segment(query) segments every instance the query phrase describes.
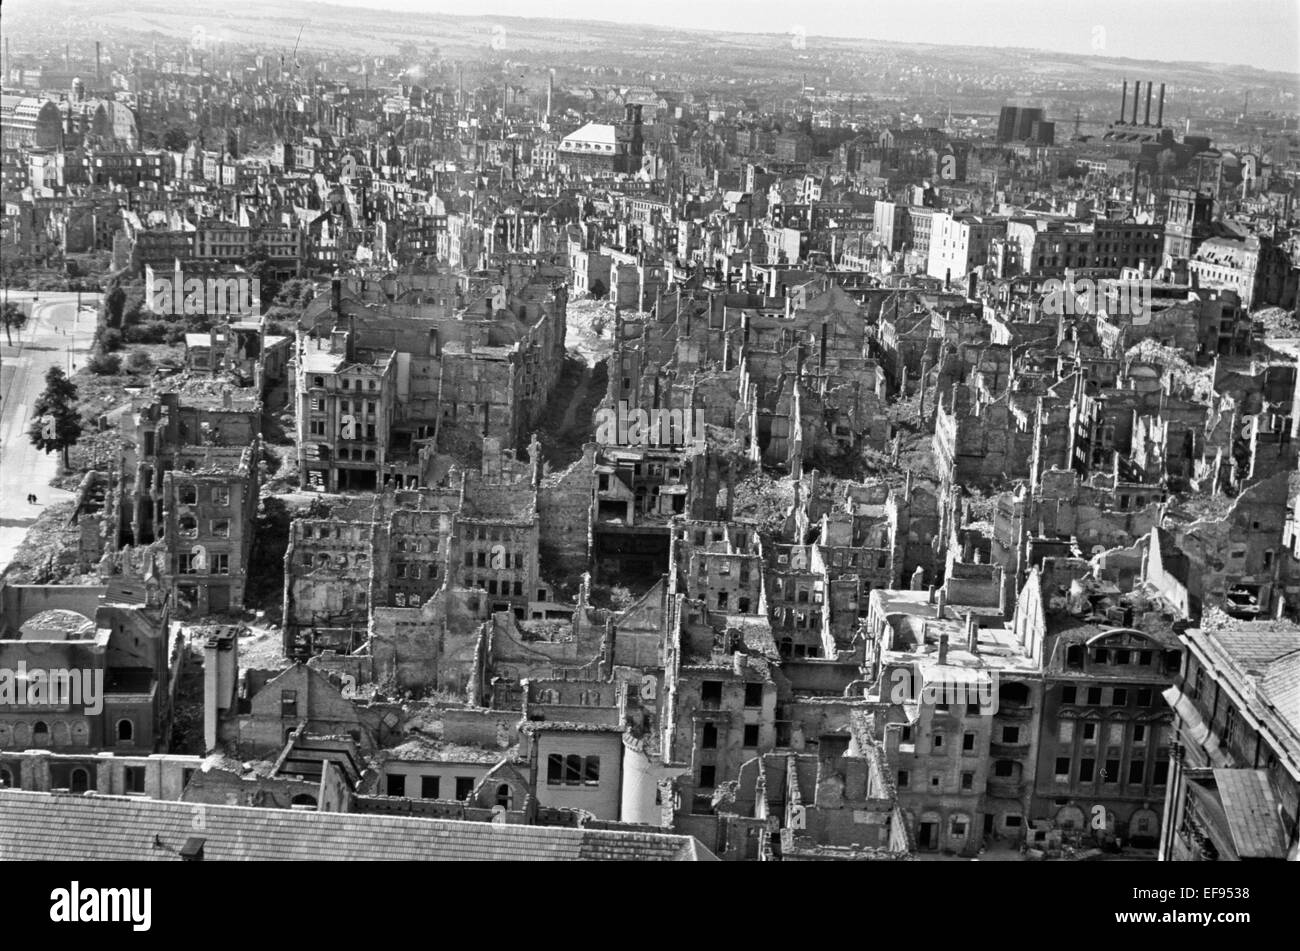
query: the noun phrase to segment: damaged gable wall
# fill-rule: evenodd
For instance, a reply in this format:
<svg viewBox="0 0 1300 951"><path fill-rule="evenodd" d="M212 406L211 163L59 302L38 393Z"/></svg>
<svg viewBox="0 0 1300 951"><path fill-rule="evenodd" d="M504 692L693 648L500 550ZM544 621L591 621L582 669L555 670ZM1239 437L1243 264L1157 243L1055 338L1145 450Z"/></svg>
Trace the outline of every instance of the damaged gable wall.
<svg viewBox="0 0 1300 951"><path fill-rule="evenodd" d="M1289 497L1289 473L1281 473L1251 487L1235 500L1224 517L1216 519L1201 519L1171 530L1177 547L1189 560L1188 587L1192 596L1200 598L1203 603L1231 611L1233 606L1228 603L1231 590L1243 585L1243 597L1253 596L1256 600L1249 608L1259 612L1261 618L1272 617L1280 602L1279 575Z"/></svg>

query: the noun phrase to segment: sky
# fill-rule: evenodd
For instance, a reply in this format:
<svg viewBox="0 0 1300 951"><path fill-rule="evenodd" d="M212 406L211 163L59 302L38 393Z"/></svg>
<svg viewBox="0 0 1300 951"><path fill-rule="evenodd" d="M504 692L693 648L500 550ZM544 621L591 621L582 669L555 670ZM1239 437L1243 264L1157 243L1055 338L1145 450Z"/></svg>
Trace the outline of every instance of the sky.
<svg viewBox="0 0 1300 951"><path fill-rule="evenodd" d="M606 0L437 0L331 0L336 5L468 15L596 20L742 32L789 33L800 26L808 36L866 37L883 40L981 46L1012 46L1124 58L1242 64L1300 73L1300 0L824 0L810 5L783 0L654 0L645 4L617 3Z"/></svg>

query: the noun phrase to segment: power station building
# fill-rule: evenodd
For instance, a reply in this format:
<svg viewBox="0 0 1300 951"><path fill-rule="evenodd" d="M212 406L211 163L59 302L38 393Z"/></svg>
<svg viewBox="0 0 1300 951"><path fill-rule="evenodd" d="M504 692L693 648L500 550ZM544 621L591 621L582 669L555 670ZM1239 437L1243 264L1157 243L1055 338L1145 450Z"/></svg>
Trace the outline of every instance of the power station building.
<svg viewBox="0 0 1300 951"><path fill-rule="evenodd" d="M1131 114L1128 105L1128 81L1124 80L1119 118L1112 122L1103 136L1103 141L1112 145L1125 146L1134 151L1143 151L1143 147L1164 148L1174 145L1173 131L1163 126L1163 117L1165 94L1165 84L1161 82L1155 125L1150 122L1153 94L1153 83L1145 83L1145 105L1142 122L1137 121L1141 102L1143 85L1141 81L1134 81Z"/></svg>

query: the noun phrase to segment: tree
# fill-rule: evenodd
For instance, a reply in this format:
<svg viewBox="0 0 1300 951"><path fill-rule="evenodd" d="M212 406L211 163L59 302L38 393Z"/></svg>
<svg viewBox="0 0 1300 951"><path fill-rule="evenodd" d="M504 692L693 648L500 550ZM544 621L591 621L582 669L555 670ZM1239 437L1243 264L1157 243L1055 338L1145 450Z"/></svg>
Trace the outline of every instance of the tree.
<svg viewBox="0 0 1300 951"><path fill-rule="evenodd" d="M127 298L126 293L121 286L115 285L105 298L107 325L112 328L121 328L124 310Z"/></svg>
<svg viewBox="0 0 1300 951"><path fill-rule="evenodd" d="M57 450L62 453L63 466L65 470L70 468L69 448L78 441L82 433L82 425L77 406L78 388L58 366L49 368L46 374L46 388L34 404L33 420L29 432L29 438L36 447L47 453Z"/></svg>
<svg viewBox="0 0 1300 951"><path fill-rule="evenodd" d="M257 280L260 293L260 304L263 312L271 307L280 291L280 284L275 278L268 260L268 250L264 241L258 241L250 250L243 263L250 277Z"/></svg>
<svg viewBox="0 0 1300 951"><path fill-rule="evenodd" d="M87 369L92 373L105 376L116 375L121 371L122 359L117 353L108 353L100 351L95 353L87 363Z"/></svg>
<svg viewBox="0 0 1300 951"><path fill-rule="evenodd" d="M28 316L19 305L11 301L5 301L0 312L0 319L3 323L8 344L13 345L11 333L13 329L21 330L26 324Z"/></svg>
<svg viewBox="0 0 1300 951"><path fill-rule="evenodd" d="M171 127L163 134L162 141L163 146L166 150L176 152L183 152L188 148L189 142L189 137L182 128L176 127Z"/></svg>

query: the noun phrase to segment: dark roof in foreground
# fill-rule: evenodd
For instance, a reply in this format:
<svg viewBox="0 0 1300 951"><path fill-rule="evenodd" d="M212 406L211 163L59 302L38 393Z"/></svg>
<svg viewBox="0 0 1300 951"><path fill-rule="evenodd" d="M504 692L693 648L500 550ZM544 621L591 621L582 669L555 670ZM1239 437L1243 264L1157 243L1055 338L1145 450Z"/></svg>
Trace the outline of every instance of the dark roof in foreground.
<svg viewBox="0 0 1300 951"><path fill-rule="evenodd" d="M181 849L190 838L202 838L205 861L260 860L552 860L695 861L716 858L691 836L639 832L516 825L349 813L337 813L216 805L125 797L0 790L0 861L64 859L83 860L179 861Z"/></svg>

